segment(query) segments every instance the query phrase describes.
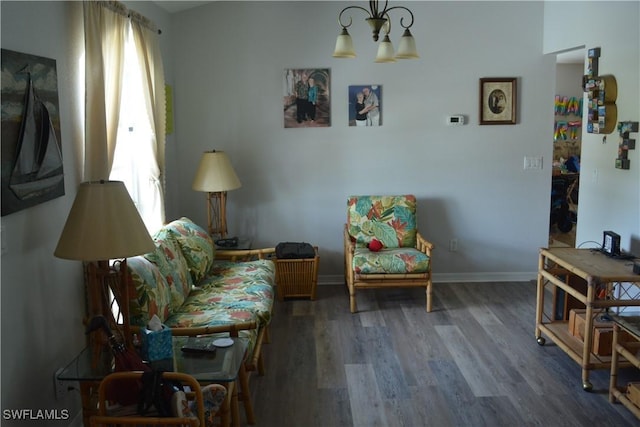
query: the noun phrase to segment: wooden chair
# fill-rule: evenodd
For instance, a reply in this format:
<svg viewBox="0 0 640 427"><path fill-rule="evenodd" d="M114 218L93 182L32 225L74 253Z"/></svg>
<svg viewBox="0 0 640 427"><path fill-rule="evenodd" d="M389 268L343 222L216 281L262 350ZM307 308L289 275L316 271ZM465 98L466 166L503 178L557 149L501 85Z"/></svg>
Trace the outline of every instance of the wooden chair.
<svg viewBox="0 0 640 427"><path fill-rule="evenodd" d="M133 380L141 380L144 373L137 371L111 373L103 379L99 387L98 407L99 415L90 417L90 427L138 426L167 426L200 427L206 426L205 421L205 410L202 390L200 384L191 376L183 373L167 372L163 373L163 378L181 383L190 389L186 394L187 399L195 402L195 412L191 416L175 417L141 416L136 414L136 407L122 407L116 408L108 396L108 390L119 381L129 382Z"/></svg>
<svg viewBox="0 0 640 427"><path fill-rule="evenodd" d="M416 197L411 195L376 196L349 196L347 206L347 222L344 229L345 279L350 294L350 309L353 314L357 311L356 289L391 287L424 287L426 291L426 312L432 311L432 295L431 264L433 244L423 238L417 230L416 213ZM368 246L374 239L382 243L381 251L371 251Z"/></svg>

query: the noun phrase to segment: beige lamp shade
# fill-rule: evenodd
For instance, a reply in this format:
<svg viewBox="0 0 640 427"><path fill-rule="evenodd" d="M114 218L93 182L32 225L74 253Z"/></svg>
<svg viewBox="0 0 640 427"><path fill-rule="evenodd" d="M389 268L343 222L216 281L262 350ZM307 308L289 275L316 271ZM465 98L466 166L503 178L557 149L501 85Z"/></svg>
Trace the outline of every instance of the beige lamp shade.
<svg viewBox="0 0 640 427"><path fill-rule="evenodd" d="M196 191L213 192L222 192L236 189L241 187L241 183L234 170L225 152L219 151L208 151L203 154L201 159L194 179L192 185L192 189Z"/></svg>
<svg viewBox="0 0 640 427"><path fill-rule="evenodd" d="M155 249L154 243L123 182L119 181L96 181L81 183L57 246L54 253L56 257L67 259L89 261L97 261L129 257L151 252Z"/></svg>
<svg viewBox="0 0 640 427"><path fill-rule="evenodd" d="M355 58L356 54L353 45L353 41L346 28L343 28L341 34L337 38L335 47L333 57L342 58Z"/></svg>
<svg viewBox="0 0 640 427"><path fill-rule="evenodd" d="M407 27L404 32L402 36L398 45L398 50L395 59L415 59L419 58L416 47L415 40Z"/></svg>
<svg viewBox="0 0 640 427"><path fill-rule="evenodd" d="M394 49L388 34L386 34L383 39L383 40L379 45L376 58L375 57L375 62L380 63L391 63L396 62L394 55Z"/></svg>

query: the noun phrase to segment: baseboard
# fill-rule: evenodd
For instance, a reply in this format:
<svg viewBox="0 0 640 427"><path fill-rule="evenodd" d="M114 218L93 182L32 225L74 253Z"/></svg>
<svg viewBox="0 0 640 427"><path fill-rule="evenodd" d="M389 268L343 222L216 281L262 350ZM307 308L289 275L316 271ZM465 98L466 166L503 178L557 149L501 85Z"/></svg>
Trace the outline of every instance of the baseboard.
<svg viewBox="0 0 640 427"><path fill-rule="evenodd" d="M537 279L537 272L487 272L485 273L449 273L433 274L433 283L453 283L460 282L464 283L475 282L528 282Z"/></svg>
<svg viewBox="0 0 640 427"><path fill-rule="evenodd" d="M344 285L345 283L344 275L319 275L318 278L318 285Z"/></svg>
<svg viewBox="0 0 640 427"><path fill-rule="evenodd" d="M525 282L537 279L537 272L487 272L485 273L442 273L433 275L433 283L455 283L459 282L463 283L474 282ZM318 280L318 285L344 285L344 275L319 275Z"/></svg>

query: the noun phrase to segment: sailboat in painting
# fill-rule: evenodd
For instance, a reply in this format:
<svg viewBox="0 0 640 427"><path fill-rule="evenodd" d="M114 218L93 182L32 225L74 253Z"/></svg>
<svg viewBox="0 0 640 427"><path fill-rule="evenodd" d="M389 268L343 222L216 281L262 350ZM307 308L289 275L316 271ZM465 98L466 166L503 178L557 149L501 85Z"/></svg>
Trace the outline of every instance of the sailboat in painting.
<svg viewBox="0 0 640 427"><path fill-rule="evenodd" d="M16 160L10 176L9 187L19 200L25 200L42 195L55 189L58 184L63 181L63 165L61 151L48 109L44 103L38 97L34 90L30 72L26 71L28 77L28 81L21 124L19 134Z"/></svg>

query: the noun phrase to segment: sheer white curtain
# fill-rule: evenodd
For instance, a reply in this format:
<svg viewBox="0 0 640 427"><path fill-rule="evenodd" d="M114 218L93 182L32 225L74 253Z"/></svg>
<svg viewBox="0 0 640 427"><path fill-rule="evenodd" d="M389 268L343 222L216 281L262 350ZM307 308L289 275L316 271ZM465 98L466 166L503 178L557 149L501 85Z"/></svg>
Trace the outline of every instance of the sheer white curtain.
<svg viewBox="0 0 640 427"><path fill-rule="evenodd" d="M154 25L142 16L132 11L130 14L133 39L135 46L141 75L142 91L152 133L150 142L150 148L153 153L153 162L149 162L147 173L148 181L150 187L145 205L150 211L159 214L154 218L148 218L155 223L147 225L155 229L161 227L165 221L163 190L164 185L165 142L166 108L164 73L158 38L158 32Z"/></svg>
<svg viewBox="0 0 640 427"><path fill-rule="evenodd" d="M124 181L149 231L153 232L165 222L165 216L163 195L164 181L165 108L164 75L157 30L149 20L114 1L104 2L84 2L87 76L86 92L85 180L112 179ZM123 105L120 99L126 97ZM134 116L134 122L128 122Z"/></svg>

